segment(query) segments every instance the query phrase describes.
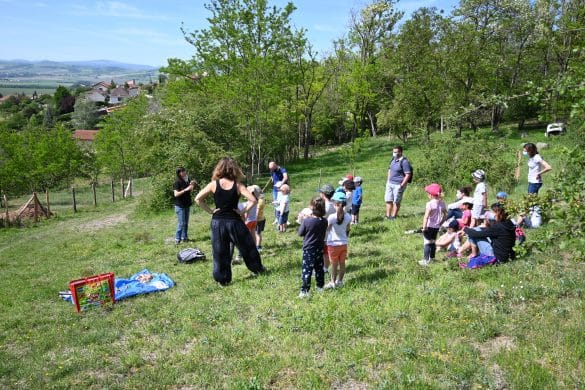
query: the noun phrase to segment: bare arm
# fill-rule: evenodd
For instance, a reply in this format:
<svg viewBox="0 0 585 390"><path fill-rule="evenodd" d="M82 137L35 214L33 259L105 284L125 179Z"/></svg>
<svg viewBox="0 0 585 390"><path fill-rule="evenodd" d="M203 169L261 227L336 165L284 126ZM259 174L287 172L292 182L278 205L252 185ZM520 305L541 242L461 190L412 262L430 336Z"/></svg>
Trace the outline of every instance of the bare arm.
<svg viewBox="0 0 585 390"><path fill-rule="evenodd" d="M288 173L286 172L283 173L283 178L282 182L283 184L288 183Z"/></svg>
<svg viewBox="0 0 585 390"><path fill-rule="evenodd" d="M193 183L190 183L185 189L178 191L180 190L173 190L174 196L177 197L181 196L182 195L186 192L194 190L193 189Z"/></svg>
<svg viewBox="0 0 585 390"><path fill-rule="evenodd" d="M538 174L539 177L543 174L548 172L552 170L552 168L545 160L541 160L541 165L542 163L543 168Z"/></svg>
<svg viewBox="0 0 585 390"><path fill-rule="evenodd" d="M487 191L482 194L482 204L484 208L487 208Z"/></svg>
<svg viewBox="0 0 585 390"><path fill-rule="evenodd" d="M427 226L427 224L430 212L430 210L428 207L425 209L425 213L423 218L422 229L423 231L426 230Z"/></svg>
<svg viewBox="0 0 585 390"><path fill-rule="evenodd" d="M412 175L412 174L410 171L409 173L405 173L405 176L403 180L400 185L402 187L406 186Z"/></svg>
<svg viewBox="0 0 585 390"><path fill-rule="evenodd" d="M205 201L210 194L212 194L215 186L215 182L211 182L205 186L197 195L195 199L195 201L199 207L200 207L210 214L212 214L216 211L210 208Z"/></svg>
<svg viewBox="0 0 585 390"><path fill-rule="evenodd" d="M245 214L249 212L257 203L257 200L251 192L247 190L246 186L240 183L238 183L238 192L245 197L248 201L245 208L244 209L241 213L241 214Z"/></svg>

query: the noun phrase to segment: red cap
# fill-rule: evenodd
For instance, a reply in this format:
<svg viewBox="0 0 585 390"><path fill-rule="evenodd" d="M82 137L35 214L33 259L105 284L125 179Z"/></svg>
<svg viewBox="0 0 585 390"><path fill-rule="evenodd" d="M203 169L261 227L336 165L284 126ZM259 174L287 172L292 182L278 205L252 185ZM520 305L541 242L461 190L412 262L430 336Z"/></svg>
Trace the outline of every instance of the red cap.
<svg viewBox="0 0 585 390"><path fill-rule="evenodd" d="M442 191L442 187L440 185L436 183L433 183L428 185L424 188L426 192L432 196L436 196L440 195Z"/></svg>

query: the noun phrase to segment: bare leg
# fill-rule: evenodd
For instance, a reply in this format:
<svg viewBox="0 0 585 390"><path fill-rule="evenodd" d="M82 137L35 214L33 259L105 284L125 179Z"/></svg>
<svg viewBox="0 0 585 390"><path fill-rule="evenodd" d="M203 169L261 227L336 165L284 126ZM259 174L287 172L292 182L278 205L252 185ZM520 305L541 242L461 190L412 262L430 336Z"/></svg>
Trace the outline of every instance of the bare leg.
<svg viewBox="0 0 585 390"><path fill-rule="evenodd" d="M396 217L400 208L400 203L395 203L394 209L393 210L392 217Z"/></svg>
<svg viewBox="0 0 585 390"><path fill-rule="evenodd" d="M388 219L392 214L393 206L393 202L386 202L386 214L385 214Z"/></svg>
<svg viewBox="0 0 585 390"><path fill-rule="evenodd" d="M336 280L340 282L342 282L344 277L345 271L345 261L340 261L339 264L339 272L338 276Z"/></svg>
<svg viewBox="0 0 585 390"><path fill-rule="evenodd" d="M331 265L331 279L332 283L335 283L338 273L338 266L339 262L338 261L334 261Z"/></svg>

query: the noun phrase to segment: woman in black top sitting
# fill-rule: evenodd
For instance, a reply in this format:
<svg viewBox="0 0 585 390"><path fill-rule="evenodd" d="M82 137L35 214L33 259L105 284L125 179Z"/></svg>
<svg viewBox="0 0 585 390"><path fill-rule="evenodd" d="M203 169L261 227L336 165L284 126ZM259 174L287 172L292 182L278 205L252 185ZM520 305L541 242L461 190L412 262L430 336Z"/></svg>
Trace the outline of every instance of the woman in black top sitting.
<svg viewBox="0 0 585 390"><path fill-rule="evenodd" d="M490 206L496 217L496 223L486 229L477 231L472 228L467 228L463 231L471 238L490 238L494 253L498 263L506 262L511 259L515 259L515 254L513 248L515 244L515 226L508 216L503 205L499 203L495 203Z"/></svg>
<svg viewBox="0 0 585 390"><path fill-rule="evenodd" d="M255 206L257 201L253 194L249 192L241 182L243 175L241 170L234 159L227 157L220 160L214 169L211 182L197 194L195 202L212 216L211 225L211 238L214 267L213 276L216 281L223 285L230 283L232 278L230 244L234 244L239 250L248 269L254 273L260 273L265 270L262 264L261 259L253 238L243 221L241 216ZM238 201L242 195L248 200L246 207L243 211L238 211ZM209 195L213 195L215 206L213 210L204 202Z"/></svg>
<svg viewBox="0 0 585 390"><path fill-rule="evenodd" d="M185 168L179 167L176 171L176 180L173 186L174 202L178 223L175 236L175 242L177 245L182 241L186 242L189 241L188 234L188 228L190 208L192 201L191 195L195 185L195 181L190 182Z"/></svg>

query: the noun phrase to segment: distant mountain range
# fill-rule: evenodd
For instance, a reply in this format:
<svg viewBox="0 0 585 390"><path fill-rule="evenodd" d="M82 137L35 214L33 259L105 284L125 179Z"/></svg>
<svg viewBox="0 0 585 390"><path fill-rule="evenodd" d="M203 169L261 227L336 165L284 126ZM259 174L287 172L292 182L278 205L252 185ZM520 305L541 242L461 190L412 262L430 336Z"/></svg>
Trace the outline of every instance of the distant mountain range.
<svg viewBox="0 0 585 390"><path fill-rule="evenodd" d="M57 68L65 66L72 66L85 67L99 69L117 69L135 71L155 70L159 68L147 65L126 63L110 60L105 60L73 61L53 61L49 60L31 61L19 59L5 60L0 59L0 69L6 67L36 67L49 68L53 67Z"/></svg>

